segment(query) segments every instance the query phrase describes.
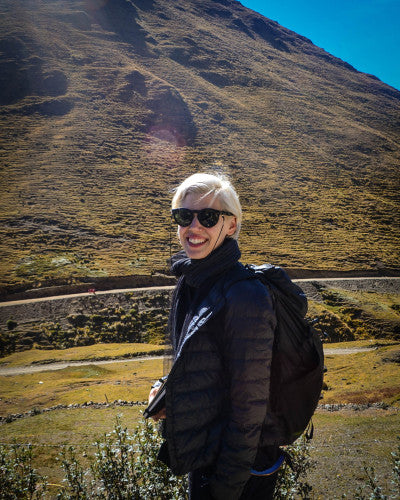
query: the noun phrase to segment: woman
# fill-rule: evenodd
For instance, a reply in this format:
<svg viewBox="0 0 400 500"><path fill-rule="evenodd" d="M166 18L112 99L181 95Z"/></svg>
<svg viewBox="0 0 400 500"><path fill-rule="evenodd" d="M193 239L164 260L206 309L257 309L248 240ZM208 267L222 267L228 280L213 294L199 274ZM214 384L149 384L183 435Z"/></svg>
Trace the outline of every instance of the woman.
<svg viewBox="0 0 400 500"><path fill-rule="evenodd" d="M177 189L172 201L172 215L178 226L178 234L183 250L172 258L172 270L179 278L172 302L170 317L171 338L174 352L174 362L167 381L165 407L154 419L165 418L164 433L166 440L160 452L160 458L167 463L176 474L189 473L189 495L191 500L202 499L230 500L272 498L278 468L282 461L278 447L267 434L272 432L268 417L269 384L273 341L276 321L269 292L259 280L251 279L245 267L239 263L240 251L237 243L242 217L238 196L229 181L219 175L195 174L185 180ZM150 401L158 391L156 386L150 394Z"/></svg>

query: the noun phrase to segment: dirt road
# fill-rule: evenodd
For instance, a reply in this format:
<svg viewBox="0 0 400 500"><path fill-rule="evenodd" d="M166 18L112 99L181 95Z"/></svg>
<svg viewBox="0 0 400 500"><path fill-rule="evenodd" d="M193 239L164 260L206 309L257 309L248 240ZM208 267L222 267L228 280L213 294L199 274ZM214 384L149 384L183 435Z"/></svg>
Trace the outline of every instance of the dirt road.
<svg viewBox="0 0 400 500"><path fill-rule="evenodd" d="M164 357L162 356L140 356L132 358L126 358L102 360L64 361L41 364L38 364L12 367L0 366L0 376L8 376L41 372L46 371L52 371L59 370L74 366L101 365L115 363L124 363L141 362L147 360L161 359Z"/></svg>
<svg viewBox="0 0 400 500"><path fill-rule="evenodd" d="M117 289L101 291L77 293L25 299L21 300L7 301L0 302L0 308L15 305L20 305L41 302L92 296L98 296L114 294L144 292L145 290L154 292L172 290L174 286L168 285L163 286L159 286L135 288ZM390 282L391 286L398 290L400 289L400 277L391 277L383 276L381 277L353 277L331 278L318 278L294 279L293 281L303 287L308 284L312 284L316 282L321 282L330 285L337 283L341 283L364 282L367 289L369 284L383 282L381 283Z"/></svg>
<svg viewBox="0 0 400 500"><path fill-rule="evenodd" d="M41 364L37 364L26 366L18 366L14 367L0 366L0 376L13 376L23 374L27 374L36 373L44 371L52 371L64 369L73 366L96 365L100 365L116 363L130 363L141 362L146 360L163 359L164 356L160 355L161 356L143 356L131 358L113 359L102 360L64 361ZM324 348L325 355L343 355L354 354L360 352L366 352L372 349L370 348L358 348Z"/></svg>

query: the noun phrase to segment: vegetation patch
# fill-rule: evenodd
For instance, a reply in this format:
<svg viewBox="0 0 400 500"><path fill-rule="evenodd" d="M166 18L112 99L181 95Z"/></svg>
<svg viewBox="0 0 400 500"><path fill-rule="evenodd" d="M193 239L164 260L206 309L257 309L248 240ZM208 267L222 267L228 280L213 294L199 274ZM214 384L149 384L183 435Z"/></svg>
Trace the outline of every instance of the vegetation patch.
<svg viewBox="0 0 400 500"><path fill-rule="evenodd" d="M308 472L308 481L314 486L312 498L333 498L370 499L397 498L400 492L400 485L398 481L398 464L399 456L397 456L397 476L393 474L395 466L394 460L399 444L395 437L399 435L400 419L400 412L377 410L355 411L343 410L337 412L317 411L313 418L315 431L311 446L310 454L317 466ZM374 475L377 485L382 489L380 494L388 496L373 496L365 469L374 469Z"/></svg>
<svg viewBox="0 0 400 500"><path fill-rule="evenodd" d="M87 346L102 343L120 343L124 342L161 344L165 342L170 300L169 292L161 293L144 294L140 297L134 297L129 293L114 299L115 305L107 305L99 299L88 303L83 303L78 307L79 311L51 321L15 321L10 317L0 332L0 355L4 356L13 352L27 350L34 348L41 349L64 349L79 346Z"/></svg>
<svg viewBox="0 0 400 500"><path fill-rule="evenodd" d="M320 293L323 299L323 304L313 301L309 301L309 317L313 320L317 320L314 326L326 342L333 342L363 339L393 339L400 340L400 314L398 310L400 303L400 295L358 291L349 291L341 289L321 289Z"/></svg>
<svg viewBox="0 0 400 500"><path fill-rule="evenodd" d="M90 402L103 402L121 399L127 401L147 399L150 386L163 372L163 359L126 362L104 365L89 365L51 372L4 377L0 377L0 383L3 389L0 405L2 415L36 409L30 418L18 419L1 426L3 443L30 443L34 444L35 456L32 462L40 475L48 477L48 483L63 485L64 474L56 460L62 450L74 446L76 455L93 454L96 449L94 443L102 434L109 433L112 422L118 414L122 414L130 432L140 422L143 406L128 406L118 407L90 405L46 412L41 410L59 404L72 404ZM371 409L360 411L342 409L334 412L319 409L314 417L315 435L310 447L310 458L317 466L309 470L305 483L313 486L308 498L324 497L327 491L339 491L355 498L357 487L366 484L367 478L363 465L374 466L378 479L386 490L390 492L390 453L394 448L395 437L399 427L398 395L387 395L384 390L400 387L398 364L387 360L399 350L399 342L379 340L362 340L354 342L331 344L324 346L339 353L326 355L327 372L324 379L328 387L321 403L343 403L347 401L384 401L393 403L387 410ZM53 352L61 357L63 353L72 358L97 356L96 345ZM32 357L49 351L33 350L14 354L8 358L15 364L18 356L25 358L26 366L31 363ZM129 344L117 345L105 344L98 349L108 349L110 356L130 348ZM60 491L61 486L50 486L51 494ZM343 348L354 350L354 354L340 354ZM355 399L353 393L360 391Z"/></svg>
<svg viewBox="0 0 400 500"><path fill-rule="evenodd" d="M96 434L89 444L80 441L82 434L75 435L73 444L57 442L52 434L47 435L45 443L24 444L20 445L3 443L0 448L0 459L2 463L3 491L9 494L8 498L26 498L16 493L21 486L28 487L21 472L31 479L31 489L38 492L38 498L52 498L57 494L57 498L114 498L117 490L125 498L166 498L187 498L187 477L174 477L170 471L156 459L161 441L160 436L151 422L140 420L138 425L130 423L127 427L122 426L122 417L126 423L131 414L117 415L114 430L110 431L110 420L103 435ZM314 418L318 432L311 444L302 439L285 449L293 461L293 469L286 464L279 472L276 495L283 499L305 498L309 499L326 498L326 491L339 491L343 498L365 499L365 493L370 493L373 499L396 498L400 491L399 473L400 457L400 447L391 438L398 429L399 415L387 414L360 415L354 414L331 415L318 412ZM380 442L373 438L383 425ZM90 441L90 436L83 432L85 439ZM111 412L102 410L107 417ZM48 421L50 430L54 425ZM38 414L37 419L44 417Z"/></svg>
<svg viewBox="0 0 400 500"><path fill-rule="evenodd" d="M35 407L41 409L54 406L58 404L82 404L89 401L102 402L118 400L133 401L143 401L147 400L149 389L153 382L163 374L163 359L153 359L151 360L138 360L115 363L110 363L105 366L91 365L72 367L54 371L46 371L10 376L0 376L0 384L2 388L2 396L0 402L0 413L4 418L8 415L27 411Z"/></svg>
<svg viewBox="0 0 400 500"><path fill-rule="evenodd" d="M390 404L400 405L400 372L396 361L400 352L400 343L390 344L374 348L374 342L359 343L356 346L371 346L371 351L363 352L355 350L353 354L338 355L332 354L325 355L325 364L327 368L324 378L324 386L322 403L355 403L364 404L378 401ZM335 344L338 348L347 346L348 343Z"/></svg>

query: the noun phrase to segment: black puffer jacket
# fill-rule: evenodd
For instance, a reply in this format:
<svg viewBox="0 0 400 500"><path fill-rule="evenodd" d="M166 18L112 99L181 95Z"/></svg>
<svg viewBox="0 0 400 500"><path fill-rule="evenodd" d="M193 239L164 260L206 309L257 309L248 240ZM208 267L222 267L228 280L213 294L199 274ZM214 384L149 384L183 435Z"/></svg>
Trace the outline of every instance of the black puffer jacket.
<svg viewBox="0 0 400 500"><path fill-rule="evenodd" d="M167 381L165 432L169 454L169 465L176 474L183 474L196 469L211 466L213 472L210 481L213 497L219 500L237 499L250 475L250 470L254 466L262 432L266 432L272 350L276 320L270 295L267 289L260 281L248 279L249 274L242 264L238 263L215 282L205 297L200 301L192 312L190 322L184 326L179 349Z"/></svg>

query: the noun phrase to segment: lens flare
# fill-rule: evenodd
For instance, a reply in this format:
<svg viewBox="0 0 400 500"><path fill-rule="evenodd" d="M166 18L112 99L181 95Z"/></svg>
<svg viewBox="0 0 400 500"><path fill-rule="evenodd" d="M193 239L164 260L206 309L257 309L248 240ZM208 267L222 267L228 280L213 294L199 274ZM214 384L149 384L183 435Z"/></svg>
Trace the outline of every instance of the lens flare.
<svg viewBox="0 0 400 500"><path fill-rule="evenodd" d="M182 162L186 143L184 138L176 129L176 128L164 125L157 125L150 128L147 134L148 151L147 151L149 159L154 162L162 162L165 166L172 167L176 166Z"/></svg>

